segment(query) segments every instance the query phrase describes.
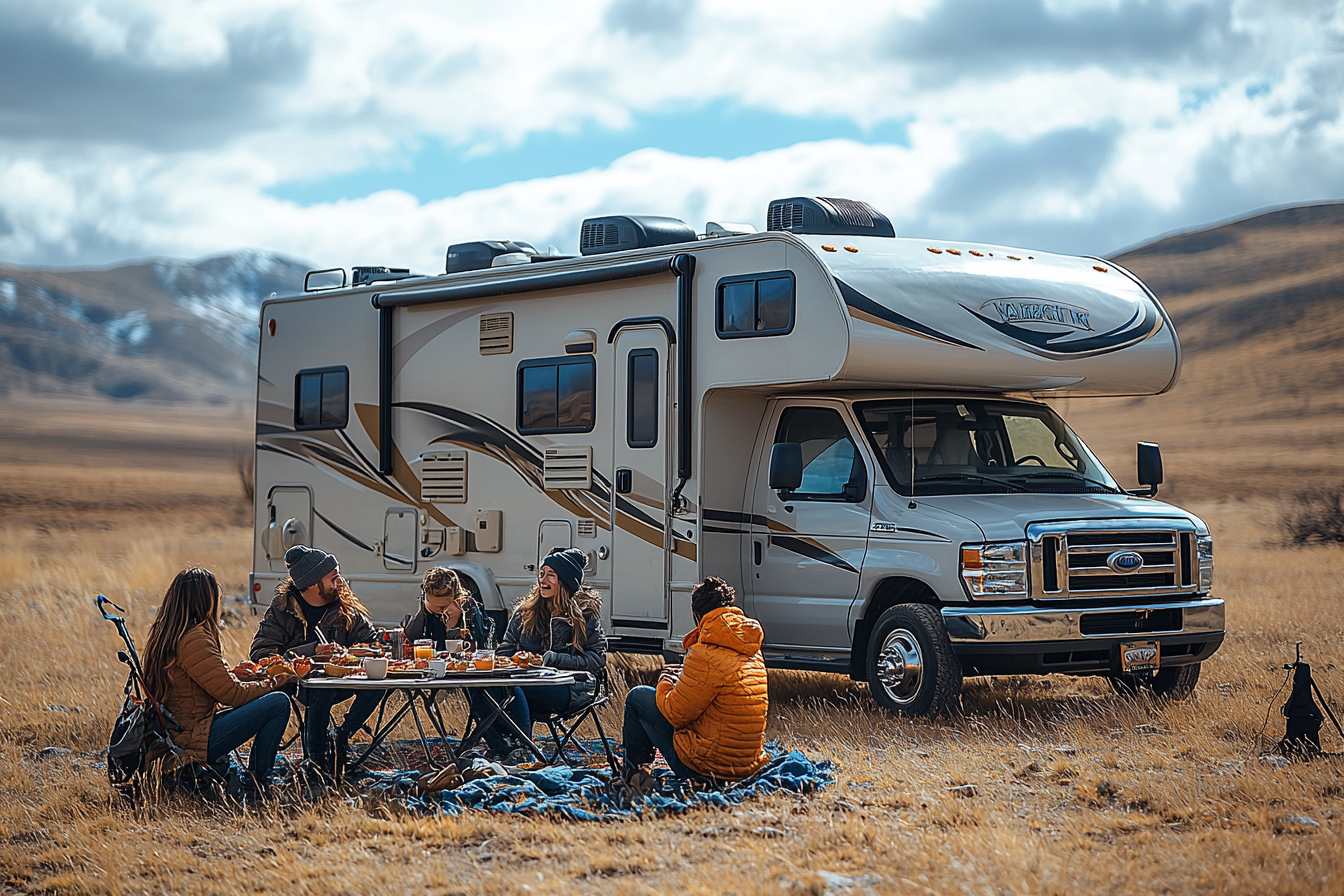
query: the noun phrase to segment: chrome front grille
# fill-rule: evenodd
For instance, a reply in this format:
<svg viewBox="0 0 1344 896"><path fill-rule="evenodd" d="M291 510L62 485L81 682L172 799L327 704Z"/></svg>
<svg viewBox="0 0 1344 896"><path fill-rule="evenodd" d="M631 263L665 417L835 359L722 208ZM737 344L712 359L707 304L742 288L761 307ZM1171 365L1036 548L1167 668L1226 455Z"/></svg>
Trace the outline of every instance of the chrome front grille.
<svg viewBox="0 0 1344 896"><path fill-rule="evenodd" d="M1030 559L1029 588L1032 599L1061 599L1150 596L1196 593L1198 574L1195 556L1195 528L1188 520L1172 519L1168 520L1107 520L1033 524L1027 528ZM1113 568L1112 558L1117 558L1116 565L1135 554L1143 560L1139 569Z"/></svg>

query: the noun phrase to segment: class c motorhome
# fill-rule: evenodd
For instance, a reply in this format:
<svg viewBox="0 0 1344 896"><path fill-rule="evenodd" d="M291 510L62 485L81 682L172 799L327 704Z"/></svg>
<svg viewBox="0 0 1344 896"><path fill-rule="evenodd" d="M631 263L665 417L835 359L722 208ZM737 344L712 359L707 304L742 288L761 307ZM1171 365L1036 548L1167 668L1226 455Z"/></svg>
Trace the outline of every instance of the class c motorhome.
<svg viewBox="0 0 1344 896"><path fill-rule="evenodd" d="M452 246L443 276L419 277L385 267L314 273L331 285L264 302L258 377L253 601L264 603L285 573L283 552L297 542L331 551L378 622L394 624L414 607L423 570L440 564L456 570L497 618L532 586L541 557L557 546L584 550L613 650L675 654L692 626L687 594L706 575L724 576L765 631L764 655L771 666L839 672L867 682L880 706L917 716L953 706L964 675L1065 673L1109 676L1118 686L1183 696L1224 637L1224 604L1212 596L1213 544L1203 521L1153 497L1163 475L1157 446L1139 443L1139 493L1124 490L1043 398L1160 394L1176 383L1181 349L1159 300L1133 275L1108 261L983 245L897 238L888 220L863 202L797 197L770 203L765 233L742 225L710 224L703 235L673 218L613 216L583 222L579 257L544 256L525 243L486 241Z"/></svg>

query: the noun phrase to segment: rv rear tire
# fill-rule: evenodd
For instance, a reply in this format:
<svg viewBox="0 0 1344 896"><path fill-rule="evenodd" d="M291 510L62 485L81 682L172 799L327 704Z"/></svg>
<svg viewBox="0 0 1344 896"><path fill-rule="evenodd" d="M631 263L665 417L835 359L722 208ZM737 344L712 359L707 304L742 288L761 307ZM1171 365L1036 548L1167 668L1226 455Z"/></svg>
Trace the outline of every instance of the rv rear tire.
<svg viewBox="0 0 1344 896"><path fill-rule="evenodd" d="M888 609L878 618L870 636L867 653L867 676L873 698L883 709L906 716L931 716L950 711L958 705L963 674L937 608L922 604L901 604Z"/></svg>

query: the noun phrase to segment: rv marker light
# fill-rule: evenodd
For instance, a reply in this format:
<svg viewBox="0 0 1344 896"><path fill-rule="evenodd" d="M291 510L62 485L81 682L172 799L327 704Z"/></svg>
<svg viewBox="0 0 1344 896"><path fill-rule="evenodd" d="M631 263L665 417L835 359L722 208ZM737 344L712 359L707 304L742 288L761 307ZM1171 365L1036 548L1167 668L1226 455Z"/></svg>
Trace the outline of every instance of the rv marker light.
<svg viewBox="0 0 1344 896"><path fill-rule="evenodd" d="M946 252L952 255L959 256L962 254L960 250L952 249L947 249Z"/></svg>
<svg viewBox="0 0 1344 896"><path fill-rule="evenodd" d="M821 247L824 251L831 252L837 252L836 248L833 246L823 244Z"/></svg>
<svg viewBox="0 0 1344 896"><path fill-rule="evenodd" d="M859 251L857 247L851 246L844 246L845 251L853 253L857 253Z"/></svg>
<svg viewBox="0 0 1344 896"><path fill-rule="evenodd" d="M268 324L268 328L270 336L274 336L276 332L276 319L270 319Z"/></svg>
<svg viewBox="0 0 1344 896"><path fill-rule="evenodd" d="M944 250L932 247L927 247L927 251L936 254L942 254L943 251Z"/></svg>
<svg viewBox="0 0 1344 896"><path fill-rule="evenodd" d="M1094 270L1105 273L1109 270L1107 268L1099 265L1094 265L1093 268Z"/></svg>

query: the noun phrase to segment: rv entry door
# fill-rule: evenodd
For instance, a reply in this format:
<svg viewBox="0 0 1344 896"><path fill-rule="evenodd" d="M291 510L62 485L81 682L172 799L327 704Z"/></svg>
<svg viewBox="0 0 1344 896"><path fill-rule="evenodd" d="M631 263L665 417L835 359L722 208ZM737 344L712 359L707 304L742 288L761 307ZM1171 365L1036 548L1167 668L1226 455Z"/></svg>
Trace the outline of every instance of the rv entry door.
<svg viewBox="0 0 1344 896"><path fill-rule="evenodd" d="M669 351L665 332L655 325L620 330L615 343L613 430L612 563L611 612L613 628L632 623L634 627L663 628L668 618L667 595L667 488L669 437L667 432L669 376L668 369Z"/></svg>

